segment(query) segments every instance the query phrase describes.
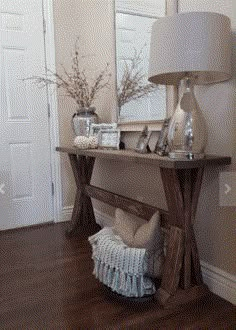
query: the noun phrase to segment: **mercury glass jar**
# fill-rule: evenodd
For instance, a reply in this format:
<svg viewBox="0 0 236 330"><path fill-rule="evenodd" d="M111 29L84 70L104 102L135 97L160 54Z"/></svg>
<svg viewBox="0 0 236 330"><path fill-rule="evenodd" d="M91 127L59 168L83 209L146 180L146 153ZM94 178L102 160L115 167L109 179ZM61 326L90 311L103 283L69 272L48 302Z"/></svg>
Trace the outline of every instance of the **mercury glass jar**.
<svg viewBox="0 0 236 330"><path fill-rule="evenodd" d="M204 157L204 151L206 146L207 140L207 132L205 120L203 115L194 95L193 88L193 82L191 78L185 77L181 82L182 91L182 95L178 104L175 112L170 121L168 133L168 137L169 157L172 158L198 159Z"/></svg>
<svg viewBox="0 0 236 330"><path fill-rule="evenodd" d="M95 112L96 108L94 107L88 107L90 108L83 107L85 108L81 108L73 115L72 120L72 125L74 132L76 136L89 136L90 127L92 123L98 123L98 116Z"/></svg>

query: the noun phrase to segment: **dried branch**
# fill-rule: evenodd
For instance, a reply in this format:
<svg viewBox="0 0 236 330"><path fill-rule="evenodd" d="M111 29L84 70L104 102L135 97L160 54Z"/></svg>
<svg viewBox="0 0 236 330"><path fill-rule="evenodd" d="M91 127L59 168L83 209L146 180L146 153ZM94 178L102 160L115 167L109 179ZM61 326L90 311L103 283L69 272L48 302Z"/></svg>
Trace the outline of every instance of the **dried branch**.
<svg viewBox="0 0 236 330"><path fill-rule="evenodd" d="M124 63L125 65L122 77L117 88L117 100L119 108L130 101L138 99L150 94L156 90L157 86L151 83L145 83L146 76L143 72L143 69L139 67L142 62L142 49L138 54L135 49L134 56L130 61L132 62L129 64L126 62Z"/></svg>
<svg viewBox="0 0 236 330"><path fill-rule="evenodd" d="M46 76L33 76L24 80L30 79L34 81L39 87L44 87L48 85L55 85L59 89L61 89L65 91L66 96L73 98L79 106L79 108L84 107L90 107L98 95L101 90L109 87L109 82L111 75L108 71L109 67L109 64L106 65L105 69L101 71L99 75L92 81L92 84L89 84L89 81L86 75L85 69L81 69L79 64L80 60L79 51L79 38L77 38L75 43L75 47L74 52L72 55L72 63L71 72L68 72L62 64L63 74L61 75L46 68Z"/></svg>

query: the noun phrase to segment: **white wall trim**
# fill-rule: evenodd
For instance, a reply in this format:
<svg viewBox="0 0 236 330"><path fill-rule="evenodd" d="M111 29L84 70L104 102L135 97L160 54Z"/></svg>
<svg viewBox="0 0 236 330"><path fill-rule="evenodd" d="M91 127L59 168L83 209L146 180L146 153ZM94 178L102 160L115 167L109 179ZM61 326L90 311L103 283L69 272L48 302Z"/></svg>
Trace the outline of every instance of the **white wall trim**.
<svg viewBox="0 0 236 330"><path fill-rule="evenodd" d="M201 266L203 277L204 283L209 287L210 291L214 293L233 304L236 304L236 276L235 276L224 271L201 260ZM103 227L105 226L109 226L113 223L114 219L113 217L98 210L94 210L95 216L97 223ZM73 207L71 206L67 207L64 207L62 212L61 221L69 221L71 217Z"/></svg>
<svg viewBox="0 0 236 330"><path fill-rule="evenodd" d="M218 295L228 301L234 304L236 304L236 276L230 274L222 270L203 261L201 261L201 266L203 277L204 282L209 288L212 292Z"/></svg>
<svg viewBox="0 0 236 330"><path fill-rule="evenodd" d="M114 218L111 216L110 216L107 214L95 209L94 212L97 223L102 227L107 226L111 226L112 222L113 224ZM60 218L59 216L59 221L61 222L70 221L72 213L73 207L74 206L68 206L63 207Z"/></svg>
<svg viewBox="0 0 236 330"><path fill-rule="evenodd" d="M73 206L66 206L65 208L64 206L61 212L60 216L57 222L61 222L70 221L71 219L72 214Z"/></svg>
<svg viewBox="0 0 236 330"><path fill-rule="evenodd" d="M60 154L54 150L59 144L59 127L58 120L57 97L57 91L55 86L49 85L47 87L48 101L50 108L50 120L49 127L50 131L51 155L51 165L52 181L54 185L53 208L53 221L56 222L60 221L60 217L62 212L61 170L60 167ZM53 0L43 0L43 8L45 23L46 30L45 39L46 63L47 68L54 72L56 71L55 50L54 28L53 11Z"/></svg>

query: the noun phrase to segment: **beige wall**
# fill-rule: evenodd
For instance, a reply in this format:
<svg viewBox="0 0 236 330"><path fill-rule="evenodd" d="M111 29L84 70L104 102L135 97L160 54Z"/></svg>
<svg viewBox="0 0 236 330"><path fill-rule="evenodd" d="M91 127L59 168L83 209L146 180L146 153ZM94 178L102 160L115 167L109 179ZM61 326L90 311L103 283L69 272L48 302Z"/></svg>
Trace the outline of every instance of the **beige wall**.
<svg viewBox="0 0 236 330"><path fill-rule="evenodd" d="M76 38L79 37L79 43L82 56L85 56L81 66L85 68L89 77L91 72L96 72L104 69L106 63L109 63L111 72L113 73L110 89L105 91L95 103L100 120L104 122L110 122L112 113L115 106L115 91L114 87L115 83L114 40L113 29L114 25L113 16L113 5L112 1L106 0L99 1L95 0L54 0L54 7L55 38L56 50L56 59L57 69L61 70L60 64L63 64L69 71L71 63L71 52L73 49ZM59 110L60 144L71 144L73 140L73 135L71 127L71 118L75 110L75 105L72 100L64 97L63 93L59 93ZM75 191L73 179L68 160L66 156L62 156L62 184L63 206L69 206L73 204Z"/></svg>
<svg viewBox="0 0 236 330"><path fill-rule="evenodd" d="M70 52L73 47L75 38L79 35L81 39L81 51L88 54L95 54L96 67L103 69L105 62L110 62L113 75L110 90L103 94L96 104L97 111L102 121L112 121L112 112L115 108L114 99L115 92L114 87L115 78L114 71L114 37L112 0L66 0L57 0L54 2L56 54L57 66L60 70L59 63L63 63L68 67L70 63ZM209 168L205 174L203 187L201 193L195 228L198 241L201 259L232 274L236 272L235 256L236 252L235 240L236 208L219 207L218 199L218 170ZM199 103L203 110L208 124L209 140L207 152L222 155L229 155L235 158L232 168L236 169L236 121L235 78L228 82L208 87L199 87L196 93ZM94 174L92 179L94 184L133 198L137 198L155 206L166 208L166 203L163 197L163 189L160 179L159 170L153 166L143 167L132 164L116 163L112 161L101 161L96 164ZM180 11L197 10L219 11L226 14L232 18L232 12L233 0L217 1L206 0L196 1L191 0L185 1L180 0ZM74 104L59 94L59 115L61 144L70 144L73 140L70 124L71 117L74 111ZM69 165L66 157L62 157L62 178L63 206L69 206L73 204L75 188ZM128 147L135 147L137 136L133 133L126 133L124 139ZM93 202L96 208L109 214L113 215L113 209L98 202ZM154 134L151 143L153 145L158 136ZM85 65L91 68L91 59ZM220 168L219 170L229 170L229 168ZM234 62L236 66L236 57L234 53Z"/></svg>
<svg viewBox="0 0 236 330"><path fill-rule="evenodd" d="M208 0L200 0L196 1L190 0L179 0L179 12L194 11L210 11L222 13L230 17L232 24L234 44L233 59L233 79L227 82L205 87L199 87L196 91L196 97L204 113L208 126L208 141L207 152L212 154L229 155L233 158L233 163L231 167L221 168L217 171L210 168L206 171L200 199L196 222L195 226L201 258L213 265L223 269L233 274L236 274L236 207L219 207L219 175L220 171L236 170L236 98L235 94L236 80L236 14L233 8L234 0L218 0L214 1Z"/></svg>

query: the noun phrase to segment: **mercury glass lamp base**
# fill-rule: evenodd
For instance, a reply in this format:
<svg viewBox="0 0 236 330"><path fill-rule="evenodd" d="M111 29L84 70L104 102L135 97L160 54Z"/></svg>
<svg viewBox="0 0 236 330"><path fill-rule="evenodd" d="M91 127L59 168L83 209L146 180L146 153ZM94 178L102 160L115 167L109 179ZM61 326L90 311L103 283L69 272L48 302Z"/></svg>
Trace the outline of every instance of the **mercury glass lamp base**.
<svg viewBox="0 0 236 330"><path fill-rule="evenodd" d="M181 80L182 95L180 98L175 111L170 121L169 126L167 138L168 139L169 157L175 159L199 159L204 158L204 151L206 146L207 140L207 130L205 120L200 108L194 95L193 86L195 79L187 76Z"/></svg>
<svg viewBox="0 0 236 330"><path fill-rule="evenodd" d="M205 154L203 153L193 153L184 151L180 152L176 151L171 151L173 152L169 152L168 157L172 159L186 159L190 160L197 159L201 159L205 157Z"/></svg>

